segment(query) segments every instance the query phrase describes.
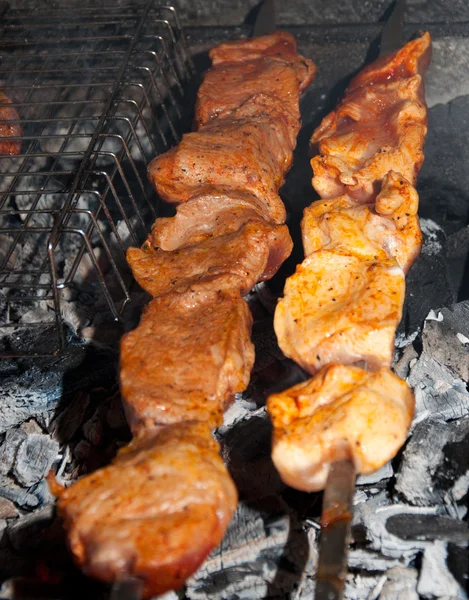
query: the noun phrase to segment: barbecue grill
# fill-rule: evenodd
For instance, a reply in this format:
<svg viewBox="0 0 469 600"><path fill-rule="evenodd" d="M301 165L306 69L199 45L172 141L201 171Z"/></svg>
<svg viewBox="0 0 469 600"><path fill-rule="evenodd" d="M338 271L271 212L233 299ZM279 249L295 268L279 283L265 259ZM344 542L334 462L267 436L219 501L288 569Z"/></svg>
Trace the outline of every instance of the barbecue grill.
<svg viewBox="0 0 469 600"><path fill-rule="evenodd" d="M6 580L0 597L101 596L109 591L70 575L70 566L58 561L57 572L49 570L57 558L40 555L39 536L51 537L52 505L42 476L54 464L63 482L105 463L127 433L113 376L115 355L113 347L97 348L93 339L98 328L118 322L126 329L143 301L125 262L125 248L142 242L161 207L146 178L147 162L176 143L182 131L189 129L197 74L207 66L207 49L222 41L250 34L253 2L180 0L178 11L155 0L120 2L52 2L45 1L0 3L0 85L20 114L22 151L18 156L0 156L0 294L1 356L10 358L1 366L0 467L0 576ZM395 368L416 390L417 416L410 440L400 456L375 475L358 479L346 598L467 598L468 543L467 514L469 435L469 291L468 96L469 10L465 2L430 0L425 3L407 3L405 37L410 38L418 29L430 30L434 40L433 62L426 79L426 96L430 111L425 163L419 175L420 213L425 239L423 253L408 275L406 311L397 339ZM297 238L302 209L313 201L308 154L308 138L322 116L335 105L351 76L375 50L388 0L371 3L296 0L277 7L277 24L294 33L300 52L318 64L319 74L302 100L303 123L294 164L282 191L297 249L274 282L258 287L249 299L257 320L254 327L257 360L250 387L234 404L217 434L243 501L222 544L188 583L185 593L192 600L236 598L289 598L297 600L313 597L320 497L284 489L270 461L270 426L262 405L268 389L288 387L296 369L283 360L274 342L268 308L302 254ZM71 380L84 353L91 356L73 386ZM99 375L103 363L110 363L104 379L91 381L90 364ZM73 584L57 588L52 585L62 572ZM18 595L18 578L27 574L26 592Z"/></svg>
<svg viewBox="0 0 469 600"><path fill-rule="evenodd" d="M0 231L3 253L0 269L2 293L2 327L15 330L2 347L2 355L57 353L65 346L64 322L61 296L83 287L85 279L92 280L104 298L112 317L118 320L130 298L130 280L123 256L127 245L141 243L149 224L156 217L156 202L147 189L146 166L153 156L167 149L178 139L183 111L184 89L193 71L175 8L150 2L133 5L94 7L92 3L70 8L66 4L35 10L5 10L2 21L1 64L1 85L20 113L23 131L21 155L1 158ZM57 339L49 346L21 348L23 328L38 330L37 339L42 340L44 328Z"/></svg>

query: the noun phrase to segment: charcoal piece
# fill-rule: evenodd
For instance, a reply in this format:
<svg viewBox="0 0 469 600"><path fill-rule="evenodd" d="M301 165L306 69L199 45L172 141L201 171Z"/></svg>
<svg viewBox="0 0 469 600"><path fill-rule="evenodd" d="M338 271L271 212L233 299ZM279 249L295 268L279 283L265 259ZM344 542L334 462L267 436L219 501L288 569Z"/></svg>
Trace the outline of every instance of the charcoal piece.
<svg viewBox="0 0 469 600"><path fill-rule="evenodd" d="M422 338L423 352L430 356L449 369L456 375L465 381L469 381L469 336L469 303L463 303L453 306L454 310L446 309L439 310L435 318L426 318Z"/></svg>
<svg viewBox="0 0 469 600"><path fill-rule="evenodd" d="M406 295L403 313L403 318L398 328L398 332L408 337L420 330L427 315L433 309L452 304L456 301L457 293L452 287L444 254L430 255L422 253L409 270L406 279Z"/></svg>
<svg viewBox="0 0 469 600"><path fill-rule="evenodd" d="M377 588L378 590L385 576L378 574L372 574L364 572L362 573L348 573L346 578L344 596L345 600L365 600L370 597L372 598L376 597L374 593Z"/></svg>
<svg viewBox="0 0 469 600"><path fill-rule="evenodd" d="M404 349L402 353L393 367L394 372L402 379L406 379L409 373L410 368L414 361L418 358L418 354L412 344L408 344Z"/></svg>
<svg viewBox="0 0 469 600"><path fill-rule="evenodd" d="M448 497L452 497L453 502L463 499L464 490L458 490L460 477L465 476L469 468L469 457L467 450L469 443L469 417L457 421L446 423L440 418L433 417L416 425L412 436L403 453L402 460L396 478L395 490L412 505L425 506L446 505ZM453 491L452 495L447 493Z"/></svg>
<svg viewBox="0 0 469 600"><path fill-rule="evenodd" d="M453 576L450 571L447 564L447 559L448 555L446 542L438 540L426 547L423 554L422 564L417 589L418 593L425 598L454 598L463 599L468 597L458 582Z"/></svg>
<svg viewBox="0 0 469 600"><path fill-rule="evenodd" d="M373 473L366 475L361 475L357 477L356 483L358 486L363 485L369 485L377 483L383 480L383 479L387 479L393 476L393 469L390 461L382 467Z"/></svg>
<svg viewBox="0 0 469 600"><path fill-rule="evenodd" d="M43 430L37 421L37 420L33 419L29 419L28 421L23 422L20 426L20 430L24 432L26 434L42 434Z"/></svg>
<svg viewBox="0 0 469 600"><path fill-rule="evenodd" d="M469 553L469 547L461 547L451 543L447 543L447 558L446 562L449 570L461 587L467 591L468 585L468 575Z"/></svg>
<svg viewBox="0 0 469 600"><path fill-rule="evenodd" d="M0 434L30 418L55 409L61 404L68 403L70 398L79 390L85 389L95 381L102 381L115 375L116 357L114 353L100 351L75 342L68 345L59 357L34 360L34 364L27 362L25 368L21 365L14 368L5 369L0 377L0 395L2 399L2 410L0 414Z"/></svg>
<svg viewBox="0 0 469 600"><path fill-rule="evenodd" d="M352 534L355 540L357 529L359 536L362 529L367 539L369 549L379 552L386 557L399 559L407 565L428 542L417 540L404 540L388 531L386 524L388 519L392 516L407 514L417 515L422 514L435 514L435 508L412 507L404 504L387 504L383 497L379 495L355 506L352 524Z"/></svg>
<svg viewBox="0 0 469 600"><path fill-rule="evenodd" d="M469 150L465 137L461 132L469 129L469 88L464 93L450 102L433 106L429 111L428 132L425 147L425 160L419 175L418 189L420 198L420 217L431 219L442 226L448 236L465 227L469 220L469 173L462 166L469 161ZM447 76L439 78L439 86L449 82L447 77L458 79L457 69L446 70ZM457 40L449 38L445 49L449 55L450 47L457 57L462 55L456 50ZM458 67L462 73L467 68L467 55ZM463 44L468 52L469 42L466 38ZM465 76L463 85L468 86ZM453 56L450 61L453 65ZM437 68L434 64L433 71Z"/></svg>
<svg viewBox="0 0 469 600"><path fill-rule="evenodd" d="M24 552L37 546L40 542L40 532L50 525L54 516L54 506L49 506L34 512L12 522L8 526L7 531L7 535L14 549L19 552Z"/></svg>
<svg viewBox="0 0 469 600"><path fill-rule="evenodd" d="M235 482L239 493L242 498L257 498L268 495L275 495L285 488L271 459L271 448L272 426L264 408L254 414L244 419L239 420L233 424L224 436L222 455Z"/></svg>
<svg viewBox="0 0 469 600"><path fill-rule="evenodd" d="M9 473L13 466L19 446L23 442L26 437L26 433L23 430L19 429L11 429L7 431L3 444L0 447L0 473L5 475Z"/></svg>
<svg viewBox="0 0 469 600"><path fill-rule="evenodd" d="M317 562L316 545L316 533L314 529L305 532L294 516L280 498L270 497L248 504L240 504L219 547L215 549L196 574L187 581L186 595L191 600L224 600L228 598L236 598L250 600L265 598L284 598L295 590L303 590L301 597L308 598L306 593L312 586L312 581L306 581L307 573L312 573Z"/></svg>
<svg viewBox="0 0 469 600"><path fill-rule="evenodd" d="M469 414L469 394L465 382L453 374L450 369L440 363L424 351L417 362L412 366L408 379L409 385L413 388L416 402L415 411L417 421L421 421L432 415L436 415L445 420L456 419L465 415Z"/></svg>
<svg viewBox="0 0 469 600"><path fill-rule="evenodd" d="M402 514L389 517L386 523L386 527L389 532L398 537L405 540L435 540L447 541L457 544L467 544L469 541L469 526L463 521L439 515L411 514Z"/></svg>
<svg viewBox="0 0 469 600"><path fill-rule="evenodd" d="M21 508L30 509L38 507L39 503L38 498L33 494L16 484L10 477L0 476L0 496L13 502Z"/></svg>
<svg viewBox="0 0 469 600"><path fill-rule="evenodd" d="M383 572L401 564L400 559L387 557L376 551L361 547L354 547L349 550L348 557L348 563L349 569L357 570L361 570L369 572Z"/></svg>
<svg viewBox="0 0 469 600"><path fill-rule="evenodd" d="M458 299L467 299L469 295L469 225L448 236L445 247L446 254L449 273L454 289L458 291Z"/></svg>
<svg viewBox="0 0 469 600"><path fill-rule="evenodd" d="M386 572L385 580L383 583L379 596L379 600L420 600L416 590L418 574L417 569L408 567L407 568L396 566Z"/></svg>
<svg viewBox="0 0 469 600"><path fill-rule="evenodd" d="M59 444L48 436L40 434L32 434L27 436L25 440L19 446L13 471L14 474L19 483L25 486L30 486L40 481L49 471L58 454L59 448Z"/></svg>
<svg viewBox="0 0 469 600"><path fill-rule="evenodd" d="M15 506L13 502L4 497L0 497L0 519L4 519L17 517L19 513Z"/></svg>

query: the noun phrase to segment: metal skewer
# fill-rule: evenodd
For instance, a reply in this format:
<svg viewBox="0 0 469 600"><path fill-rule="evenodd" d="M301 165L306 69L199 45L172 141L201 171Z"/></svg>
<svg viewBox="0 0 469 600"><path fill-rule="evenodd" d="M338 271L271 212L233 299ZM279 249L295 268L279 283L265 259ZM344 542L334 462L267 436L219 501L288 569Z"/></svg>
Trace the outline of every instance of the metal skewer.
<svg viewBox="0 0 469 600"><path fill-rule="evenodd" d="M352 509L356 475L354 466L348 459L332 463L324 494L321 521L321 535L318 568L316 578L316 600L342 600L347 570L347 552L349 543L352 515Z"/></svg>
<svg viewBox="0 0 469 600"><path fill-rule="evenodd" d="M141 600L144 586L143 580L131 577L117 581L113 584L110 596L110 600Z"/></svg>

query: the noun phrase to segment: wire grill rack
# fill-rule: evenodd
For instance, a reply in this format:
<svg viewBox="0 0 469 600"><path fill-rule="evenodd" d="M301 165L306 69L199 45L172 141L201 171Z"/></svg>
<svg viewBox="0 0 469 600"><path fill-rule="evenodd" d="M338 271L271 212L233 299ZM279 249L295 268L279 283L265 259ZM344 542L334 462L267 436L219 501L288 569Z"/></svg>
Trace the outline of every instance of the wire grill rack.
<svg viewBox="0 0 469 600"><path fill-rule="evenodd" d="M113 319L119 319L130 298L129 288L132 280L124 257L127 245L141 243L156 215L156 197L147 183L146 171L148 163L154 156L168 149L179 137L185 89L194 71L176 10L171 6L162 6L153 0L103 6L85 0L80 2L54 2L53 7L11 11L5 3L0 3L0 88L11 100L19 115L21 152L18 156L0 155L0 324L2 335L1 356L59 354L66 344L61 301L90 285L99 290L100 301L108 305ZM36 328L35 339L41 340L41 329L57 338L52 347L45 351L35 345L23 348L21 331L25 328L30 332Z"/></svg>

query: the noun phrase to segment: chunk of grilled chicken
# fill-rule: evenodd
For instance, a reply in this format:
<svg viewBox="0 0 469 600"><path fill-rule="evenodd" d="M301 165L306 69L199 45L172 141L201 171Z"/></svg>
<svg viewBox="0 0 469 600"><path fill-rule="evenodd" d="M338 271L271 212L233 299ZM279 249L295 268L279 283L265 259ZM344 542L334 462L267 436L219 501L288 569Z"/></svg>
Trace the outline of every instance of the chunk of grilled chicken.
<svg viewBox="0 0 469 600"><path fill-rule="evenodd" d="M83 478L67 489L58 490L57 485L50 485L59 494L58 509L68 533L68 542L75 562L88 575L102 581L111 583L124 577L135 577L144 581L144 597L149 598L171 589L178 589L187 577L197 569L211 550L219 544L236 507L237 495L235 487L218 452L218 446L205 423L184 422L174 426L146 431L121 450L112 464Z"/></svg>
<svg viewBox="0 0 469 600"><path fill-rule="evenodd" d="M0 154L11 155L15 155L20 154L22 144L21 140L12 140L11 137L20 137L22 134L22 129L19 115L15 108L11 105L11 101L4 93L0 91Z"/></svg>
<svg viewBox="0 0 469 600"><path fill-rule="evenodd" d="M255 195L270 210L277 210L279 199L277 192L290 165L299 127L299 120L289 116L278 100L259 94L250 99L227 118L219 118L195 132L184 135L178 146L157 157L150 163L148 173L151 181L159 195L166 201L175 203L184 202L200 191L202 186L221 186L244 190Z"/></svg>
<svg viewBox="0 0 469 600"><path fill-rule="evenodd" d="M356 367L333 364L320 370L315 377L278 394L269 397L267 405L274 426L272 459L283 481L297 489L310 492L324 489L331 463L338 460L349 459L354 463L357 473L367 474L377 470L393 457L404 442L413 416L414 400L412 392L408 386L386 367L372 373Z"/></svg>
<svg viewBox="0 0 469 600"><path fill-rule="evenodd" d="M155 299L148 305L137 328L122 338L120 357L120 381L126 414L133 432L163 424L167 425L187 420L201 421L213 429L221 424L223 411L233 399L235 393L243 391L247 387L254 360L254 349L250 338L252 319L248 306L237 292L226 293L189 291L181 294L172 294Z"/></svg>
<svg viewBox="0 0 469 600"><path fill-rule="evenodd" d="M196 244L169 252L149 247L148 242L142 249L128 248L127 258L135 278L140 285L153 296L161 296L173 292L183 292L188 289L208 291L237 290L244 295L253 288L256 283L272 277L291 252L293 244L287 226L270 224L258 218L245 224L237 231L204 240Z"/></svg>
<svg viewBox="0 0 469 600"><path fill-rule="evenodd" d="M418 208L418 195L414 187L399 174L391 171L383 179L381 191L373 203L363 204L349 196L345 195L338 198L319 201L313 203L305 209L302 224L303 244L306 256L320 250L332 250L368 260L379 260L394 258L405 274L421 251L422 237L417 214Z"/></svg>
<svg viewBox="0 0 469 600"><path fill-rule="evenodd" d="M277 304L274 319L274 326L279 345L285 355L291 358L309 372L313 374L323 366L333 362L341 363L346 365L363 362L373 369L391 365L393 354L395 330L401 318L405 292L404 273L394 259L370 260L331 250L320 250L308 256L297 268L295 274L288 278L284 290L284 296Z"/></svg>
<svg viewBox="0 0 469 600"><path fill-rule="evenodd" d="M228 115L256 93L260 91L269 96L278 98L287 112L298 119L300 116L298 102L299 93L308 86L315 74L316 68L312 62L297 54L295 40L289 33L279 31L255 40L244 40L226 43L219 46L211 51L212 67L206 74L199 89L195 115L195 123L198 128L215 118Z"/></svg>
<svg viewBox="0 0 469 600"><path fill-rule="evenodd" d="M274 211L269 212L263 203L253 195L244 191L210 187L204 189L184 203L178 205L175 216L157 219L147 240L151 247L169 251L195 244L213 237L237 231L250 220L262 218L266 222L284 223L286 214L284 206L280 199Z"/></svg>
<svg viewBox="0 0 469 600"><path fill-rule="evenodd" d="M368 66L354 78L336 109L326 116L311 138L311 143L319 147L319 155L314 157L311 162L314 173L313 186L322 198L332 198L345 193L362 201L371 201L380 190L382 179L391 169L400 173L415 186L418 171L423 161L423 148L427 127L427 109L424 101L423 82L422 77L430 61L431 39L427 32L419 38L410 42L394 53Z"/></svg>

